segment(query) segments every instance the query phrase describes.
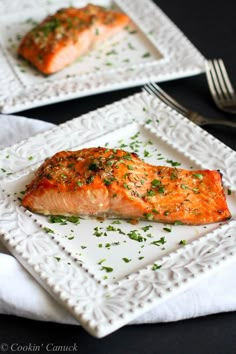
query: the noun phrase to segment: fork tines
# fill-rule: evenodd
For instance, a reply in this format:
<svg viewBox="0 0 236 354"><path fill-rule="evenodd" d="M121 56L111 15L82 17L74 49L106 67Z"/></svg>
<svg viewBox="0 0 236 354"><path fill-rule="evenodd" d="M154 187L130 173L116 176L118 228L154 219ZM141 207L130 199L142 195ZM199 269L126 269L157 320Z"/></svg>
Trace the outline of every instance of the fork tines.
<svg viewBox="0 0 236 354"><path fill-rule="evenodd" d="M235 92L230 80L224 64L222 59L215 59L206 61L206 74L209 87L212 97L218 107L223 110L233 113L235 113L236 109L236 97Z"/></svg>
<svg viewBox="0 0 236 354"><path fill-rule="evenodd" d="M162 101L183 115L186 115L188 112L188 110L171 97L156 84L154 83L149 83L144 86L144 90L148 93L153 95L157 97Z"/></svg>

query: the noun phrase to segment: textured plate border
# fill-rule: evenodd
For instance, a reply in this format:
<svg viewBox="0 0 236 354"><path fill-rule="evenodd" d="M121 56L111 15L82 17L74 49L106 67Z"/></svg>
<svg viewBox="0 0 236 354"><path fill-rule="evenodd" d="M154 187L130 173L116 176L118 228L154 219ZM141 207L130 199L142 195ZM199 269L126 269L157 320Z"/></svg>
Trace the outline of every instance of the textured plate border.
<svg viewBox="0 0 236 354"><path fill-rule="evenodd" d="M53 236L45 237L45 233L36 222L29 223L29 216L23 208L16 212L16 207L3 190L0 190L1 237L3 242L36 279L60 302L66 307L88 332L97 337L102 337L131 321L154 306L192 285L194 281L208 275L233 258L236 252L236 224L235 220L226 223L214 231L159 259L158 263L162 267L154 272L150 265L112 284L105 284L105 281L96 279L89 271L84 264L75 259L57 242ZM78 136L82 137L80 143L93 139L132 122L134 117L141 124L145 124L147 117L153 121L145 126L184 156L186 156L203 168L220 168L224 176L224 184L232 190L236 191L236 153L203 130L172 110L157 99L150 96L145 93L140 93L75 119L1 151L1 166L5 171L1 183L3 187L5 181L14 180L27 173L38 163L47 156L62 148L68 149L78 145ZM63 260L58 263L53 256L63 252L64 256ZM28 159L31 150L35 150L34 161ZM18 171L14 174L14 166L18 166ZM71 138L68 142L65 138L69 134ZM10 153L11 159L6 158Z"/></svg>
<svg viewBox="0 0 236 354"><path fill-rule="evenodd" d="M95 74L92 79L88 77L78 79L74 78L59 80L52 83L39 84L28 87L23 87L16 77L13 69L7 61L4 55L4 48L0 48L0 81L2 89L0 87L0 110L4 113L10 113L38 106L107 91L128 87L141 85L147 82L154 81L164 81L177 78L198 74L204 71L204 58L200 53L169 18L150 0L135 1L125 0L116 0L117 5L125 12L126 12L153 45L161 51L163 59L152 65L144 65L140 67L114 70L110 70L105 74ZM0 4L0 10L1 16L7 16L14 12L27 11L29 12L35 10L36 3L29 0L15 1L2 0ZM39 0L37 4L49 9L56 4L45 0ZM57 3L58 8L64 2L60 0ZM82 6L87 2L80 0L80 5Z"/></svg>

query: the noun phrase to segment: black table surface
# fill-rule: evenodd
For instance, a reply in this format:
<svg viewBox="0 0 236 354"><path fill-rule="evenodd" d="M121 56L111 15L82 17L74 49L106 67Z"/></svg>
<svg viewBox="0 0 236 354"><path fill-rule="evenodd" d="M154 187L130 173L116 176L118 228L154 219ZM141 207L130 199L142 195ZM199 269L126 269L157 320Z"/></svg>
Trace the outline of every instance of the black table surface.
<svg viewBox="0 0 236 354"><path fill-rule="evenodd" d="M9 352L17 348L11 344L16 343L21 344L27 352L36 351L40 347L45 349L39 352L46 352L46 344L54 343L56 352L64 352L71 351L83 354L92 353L132 354L136 353L187 354L198 353L217 354L230 354L236 353L236 311L170 323L143 325L126 326L106 337L101 339L93 338L80 327L53 323L41 322L5 315L0 315L0 343L7 343ZM235 45L236 21L234 1L195 0L194 2L187 0L155 0L159 7L170 17L201 52L207 58L223 58L233 82L236 86L236 68L235 64L236 56ZM120 90L45 106L17 113L19 115L48 121L58 124L140 91L141 87ZM215 106L212 100L207 85L206 78L204 74L188 78L180 79L159 84L175 98L187 106L209 117L230 119L235 121L235 116L220 112ZM217 126L207 126L206 130L236 151L236 130ZM7 348L0 345L0 352Z"/></svg>

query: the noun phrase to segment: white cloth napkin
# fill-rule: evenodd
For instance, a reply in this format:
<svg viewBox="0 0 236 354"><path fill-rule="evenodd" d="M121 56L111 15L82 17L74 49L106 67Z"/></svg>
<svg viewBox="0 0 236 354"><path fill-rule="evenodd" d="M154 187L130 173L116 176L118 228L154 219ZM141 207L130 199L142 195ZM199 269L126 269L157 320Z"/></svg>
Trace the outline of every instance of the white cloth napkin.
<svg viewBox="0 0 236 354"><path fill-rule="evenodd" d="M201 280L192 288L164 302L135 320L131 324L164 322L173 321L201 316L221 312L233 311L236 310L236 279L235 275L236 259L213 275ZM41 288L37 283L19 263L14 257L9 254L7 250L0 243L0 314L10 314L37 320L51 321L70 324L79 324L76 320ZM0 115L0 148L12 144L54 126L52 124L23 117Z"/></svg>

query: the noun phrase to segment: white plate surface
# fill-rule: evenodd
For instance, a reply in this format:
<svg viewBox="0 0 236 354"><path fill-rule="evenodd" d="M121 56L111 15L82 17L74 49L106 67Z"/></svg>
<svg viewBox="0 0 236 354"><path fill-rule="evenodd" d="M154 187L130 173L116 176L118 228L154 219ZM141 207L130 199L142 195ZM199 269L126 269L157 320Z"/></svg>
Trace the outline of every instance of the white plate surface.
<svg viewBox="0 0 236 354"><path fill-rule="evenodd" d="M139 85L152 81L163 81L201 73L204 69L204 58L182 33L158 7L149 0L136 1L122 0L99 0L94 3L118 8L130 16L132 23L120 33L92 50L74 63L60 72L46 77L17 56L17 50L21 38L48 14L54 13L57 9L71 5L79 7L86 5L87 1L79 0L62 0L54 1L40 0L36 2L29 0L16 1L1 0L0 6L0 110L5 113L10 113L38 106L101 92Z"/></svg>
<svg viewBox="0 0 236 354"><path fill-rule="evenodd" d="M110 333L161 302L194 284L195 280L219 268L234 256L236 249L236 224L234 220L220 224L213 224L205 226L168 225L146 221L133 225L123 220L107 220L100 222L95 219L81 219L79 224L69 222L65 225L49 222L49 218L31 213L20 206L21 193L32 177L32 173L45 158L63 149L78 149L91 146L121 147L127 150L133 149L147 162L169 166L178 163L180 167L191 169L205 168L218 169L223 173L223 180L229 206L234 218L236 214L235 192L236 182L236 153L204 131L154 98L145 93L140 93L75 119L1 151L0 166L1 185L0 194L0 232L4 243L34 277L64 306L78 319L83 327L94 336L101 337ZM139 236L139 242L128 237L134 233ZM185 240L187 244L182 246L180 240Z"/></svg>

